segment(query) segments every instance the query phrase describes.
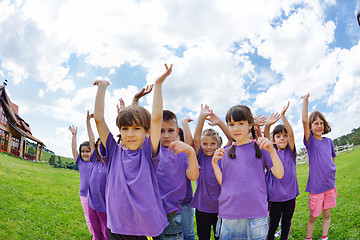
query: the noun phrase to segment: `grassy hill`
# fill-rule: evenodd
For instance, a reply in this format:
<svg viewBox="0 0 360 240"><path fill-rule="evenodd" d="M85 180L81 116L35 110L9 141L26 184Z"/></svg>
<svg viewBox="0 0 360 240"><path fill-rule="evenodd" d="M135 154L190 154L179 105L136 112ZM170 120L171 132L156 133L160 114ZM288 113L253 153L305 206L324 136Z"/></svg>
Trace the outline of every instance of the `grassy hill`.
<svg viewBox="0 0 360 240"><path fill-rule="evenodd" d="M84 218L78 193L79 185L79 172L61 168L55 168L42 163L36 163L12 157L0 153L0 239L90 239ZM336 176L336 184L339 196L337 200L338 206L332 210L332 216L329 237L337 240L360 239L360 220L359 216L360 210L360 148L356 147L354 151L343 153L336 158L337 171ZM300 192L298 198L289 239L304 239L308 215L308 195L305 191L308 172L308 167L305 163L297 167ZM316 222L313 239L321 239L321 218L320 216Z"/></svg>

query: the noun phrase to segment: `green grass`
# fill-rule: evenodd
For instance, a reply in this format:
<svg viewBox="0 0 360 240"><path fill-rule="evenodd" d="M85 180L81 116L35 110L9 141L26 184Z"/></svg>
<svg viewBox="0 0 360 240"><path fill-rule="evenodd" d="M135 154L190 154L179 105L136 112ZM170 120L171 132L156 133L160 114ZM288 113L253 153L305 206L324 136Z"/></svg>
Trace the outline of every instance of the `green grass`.
<svg viewBox="0 0 360 240"><path fill-rule="evenodd" d="M78 193L79 185L79 172L66 169L52 167L42 163L31 162L16 158L0 153L0 239L91 239L84 218ZM329 237L337 240L360 239L360 160L360 148L356 147L354 151L340 154L336 159L337 170L336 177L336 184L339 196L337 200L338 206L333 209ZM308 207L308 195L305 191L308 171L308 165L297 165L300 194L297 199L297 203L289 239L304 239L309 212ZM313 239L321 239L321 229L322 217L319 217L316 222Z"/></svg>

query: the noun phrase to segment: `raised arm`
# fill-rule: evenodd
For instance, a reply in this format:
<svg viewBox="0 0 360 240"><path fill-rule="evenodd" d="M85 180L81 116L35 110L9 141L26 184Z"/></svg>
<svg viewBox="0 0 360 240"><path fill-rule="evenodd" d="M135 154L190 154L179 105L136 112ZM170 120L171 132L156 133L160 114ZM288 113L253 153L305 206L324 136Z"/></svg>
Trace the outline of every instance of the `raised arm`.
<svg viewBox="0 0 360 240"><path fill-rule="evenodd" d="M105 121L104 116L104 104L106 89L109 84L109 82L105 80L96 80L94 84L98 86L98 88L95 101L94 113L94 117L99 135L104 147L106 148L106 141L110 131Z"/></svg>
<svg viewBox="0 0 360 240"><path fill-rule="evenodd" d="M220 186L222 185L222 172L219 166L218 161L223 158L224 154L225 156L226 150L223 148L218 148L215 152L212 159L212 165L214 170L215 176Z"/></svg>
<svg viewBox="0 0 360 240"><path fill-rule="evenodd" d="M90 119L94 117L94 114L89 114L89 111L87 111L86 123L88 136L89 138L91 152L92 154L95 149L95 140L94 133L93 133L90 121Z"/></svg>
<svg viewBox="0 0 360 240"><path fill-rule="evenodd" d="M69 126L69 129L72 134L72 144L71 144L73 156L75 160L76 161L79 155L77 148L77 127L75 127L72 125L73 126Z"/></svg>
<svg viewBox="0 0 360 240"><path fill-rule="evenodd" d="M166 72L155 81L154 92L153 104L152 108L151 123L150 135L152 146L154 156L156 156L158 152L158 151L160 136L161 125L163 112L163 106L162 89L162 85L165 79L171 74L172 70L172 64L169 68L165 63L166 71Z"/></svg>
<svg viewBox="0 0 360 240"><path fill-rule="evenodd" d="M134 95L133 101L132 104L134 105L138 105L139 101L140 98L148 94L152 91L154 85L153 84L151 85L147 85L145 89L145 86L141 91Z"/></svg>
<svg viewBox="0 0 360 240"><path fill-rule="evenodd" d="M230 146L232 144L233 140L231 136L227 126L224 121L221 120L216 114L212 112L206 119L207 120L210 122L208 124L211 126L216 126L220 127L220 128L223 132L227 138L228 140L225 146ZM220 145L219 147L221 147Z"/></svg>
<svg viewBox="0 0 360 240"><path fill-rule="evenodd" d="M199 177L199 167L195 151L191 146L181 141L175 141L171 143L170 142L169 149L173 149L174 153L177 154L181 152L185 152L188 156L188 168L186 171L186 175L189 180L194 181Z"/></svg>
<svg viewBox="0 0 360 240"><path fill-rule="evenodd" d="M125 107L125 103L123 99L121 97L119 100L119 104L116 105L117 109L117 113L119 114Z"/></svg>
<svg viewBox="0 0 360 240"><path fill-rule="evenodd" d="M194 142L189 125L189 122L193 121L192 119L188 118L183 118L181 121L184 134L184 139L185 143L189 144L190 146L194 147Z"/></svg>
<svg viewBox="0 0 360 240"><path fill-rule="evenodd" d="M295 144L294 135L293 133L293 130L290 124L285 116L285 114L289 106L290 102L289 100L287 106L284 106L284 107L281 113L281 117L287 131L288 136L288 140L290 148L294 153Z"/></svg>
<svg viewBox="0 0 360 240"><path fill-rule="evenodd" d="M204 122L205 122L206 117L210 115L212 112L212 110L206 105L201 104L201 108L198 121L197 122L197 123L194 134L194 147L197 157L199 152L201 145L201 136Z"/></svg>
<svg viewBox="0 0 360 240"><path fill-rule="evenodd" d="M275 177L279 179L280 179L283 177L284 173L284 169L281 161L274 147L273 148L273 143L268 139L263 137L259 137L261 138L258 138L257 142L259 145L259 147L264 149L269 152L270 156L272 160L273 165L271 169L270 169Z"/></svg>
<svg viewBox="0 0 360 240"><path fill-rule="evenodd" d="M308 143L310 135L310 129L308 119L308 99L310 95L309 92L301 97L303 101L302 112L302 118L304 133L305 139L307 143Z"/></svg>
<svg viewBox="0 0 360 240"><path fill-rule="evenodd" d="M281 117L281 115L277 113L272 113L267 119L265 122L264 133L264 137L265 137L270 140L271 140L270 135L270 129L271 125L275 124Z"/></svg>

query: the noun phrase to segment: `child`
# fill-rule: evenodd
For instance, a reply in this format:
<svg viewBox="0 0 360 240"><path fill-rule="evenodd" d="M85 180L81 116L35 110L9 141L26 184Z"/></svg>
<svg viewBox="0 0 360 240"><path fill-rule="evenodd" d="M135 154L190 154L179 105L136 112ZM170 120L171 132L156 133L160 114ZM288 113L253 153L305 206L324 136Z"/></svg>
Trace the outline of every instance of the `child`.
<svg viewBox="0 0 360 240"><path fill-rule="evenodd" d="M87 140L81 144L78 152L77 147L77 141L76 143L77 135L77 127L69 126L69 129L72 134L72 151L74 159L76 159L76 164L78 165L80 177L80 198L85 218L90 234L94 237L94 232L90 222L88 210L87 198L88 192L90 172L91 172L93 162L90 161L91 151L90 144Z"/></svg>
<svg viewBox="0 0 360 240"><path fill-rule="evenodd" d="M306 192L309 192L309 204L310 214L306 230L306 239L311 239L316 219L323 210L322 239L328 239L327 236L330 224L330 219L331 209L336 206L337 192L335 186L335 173L336 173L334 144L330 138L323 137L322 135L329 133L331 129L323 114L318 111L312 112L308 119L308 99L310 95L309 93L301 97L303 100L302 119L304 131L304 144L306 147L309 160L309 171L308 180L306 188Z"/></svg>
<svg viewBox="0 0 360 240"><path fill-rule="evenodd" d="M271 170L275 177L280 179L284 174L283 166L271 142L267 138L260 137L255 141L251 140L248 133L251 131L255 140L254 119L250 110L247 106L241 105L236 105L227 112L226 119L227 124L231 136L235 141L231 147L226 149L220 148L215 151L212 161L212 165L214 169L215 175L221 187L221 192L218 200L219 206L219 216L222 220L220 228L220 240L229 239L266 239L268 231L268 224L267 197L264 167ZM222 158L221 168L217 162ZM261 151L262 147L267 151Z"/></svg>
<svg viewBox="0 0 360 240"><path fill-rule="evenodd" d="M99 138L95 143L94 135L91 127L90 120L94 115L89 113L87 110L87 130L89 138L90 145L92 154L89 160L93 162L92 168L90 174L89 181L88 198L87 196L88 203L88 207L89 217L91 224L93 228L95 240L108 240L109 238L108 234L107 221L106 207L105 194L106 181L107 177L107 171L99 153L99 149L101 142Z"/></svg>
<svg viewBox="0 0 360 240"><path fill-rule="evenodd" d="M274 235L279 224L280 218L282 215L281 230L281 240L287 240L290 232L291 220L295 209L296 197L299 193L299 192L296 174L296 151L294 137L292 127L285 117L285 113L289 106L290 102L285 106L281 113L281 117L284 124L277 125L272 132L272 139L277 150L277 153L282 163L284 170L284 175L282 179L278 179L269 171L268 185L269 193L268 191L270 218L270 224L268 234L268 240L274 240ZM269 138L269 134L270 126L276 122L279 118L272 114L266 121L264 132L265 137Z"/></svg>
<svg viewBox="0 0 360 240"><path fill-rule="evenodd" d="M154 237L159 236L168 224L164 210L161 201L155 172L159 161L155 159L158 153L158 149L162 116L162 85L164 81L170 74L172 70L172 64L169 68L165 63L166 72L156 80L154 88L154 94L152 115L143 107L136 105L132 105L127 107L121 111L116 120L117 125L121 133L121 136L128 149L124 150L115 140L108 127L104 119L104 99L107 86L109 85L109 81L98 80L93 84L98 86L96 98L94 115L98 132L103 143L100 148L101 155L108 172L106 192L107 225L109 229L109 239L147 239L147 236Z"/></svg>
<svg viewBox="0 0 360 240"><path fill-rule="evenodd" d="M164 231L160 237L162 239L183 239L182 224L182 218L181 214L182 210L182 204L186 194L187 185L186 178L194 182L199 177L199 168L194 149L189 145L180 141L175 141L178 134L178 124L176 116L174 113L168 110L163 110L163 120L161 125L160 148L159 154L160 162L157 172L157 176L161 198L170 225L164 229Z"/></svg>
<svg viewBox="0 0 360 240"><path fill-rule="evenodd" d="M205 119L211 120L211 125L218 125L224 132L228 134L228 130L224 122L219 119L209 108L207 105L201 105L201 109L194 135L194 148L197 155L199 164L201 168L193 200L191 204L196 210L197 233L199 240L210 240L211 232L211 226L213 226L214 236L218 217L218 198L220 194L220 186L216 179L211 163L215 150L221 147L222 141L221 137L215 130L211 129L202 130ZM218 240L218 237L214 238Z"/></svg>

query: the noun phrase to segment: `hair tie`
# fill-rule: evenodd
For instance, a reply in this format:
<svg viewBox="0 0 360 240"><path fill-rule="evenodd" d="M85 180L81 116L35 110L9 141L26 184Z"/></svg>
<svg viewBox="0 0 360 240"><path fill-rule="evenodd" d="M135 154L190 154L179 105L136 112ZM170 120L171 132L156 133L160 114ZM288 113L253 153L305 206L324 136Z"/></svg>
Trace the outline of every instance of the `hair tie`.
<svg viewBox="0 0 360 240"><path fill-rule="evenodd" d="M256 139L255 139L252 140L254 144L256 141Z"/></svg>
<svg viewBox="0 0 360 240"><path fill-rule="evenodd" d="M232 144L234 146L236 146L236 141L233 141Z"/></svg>

